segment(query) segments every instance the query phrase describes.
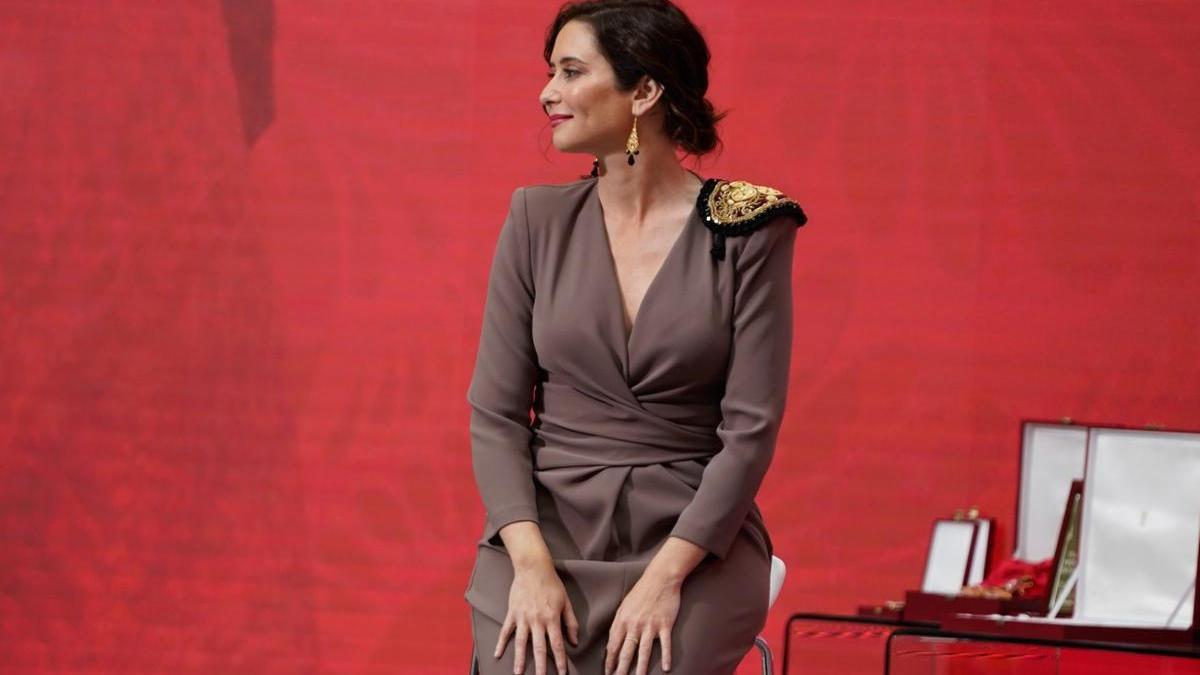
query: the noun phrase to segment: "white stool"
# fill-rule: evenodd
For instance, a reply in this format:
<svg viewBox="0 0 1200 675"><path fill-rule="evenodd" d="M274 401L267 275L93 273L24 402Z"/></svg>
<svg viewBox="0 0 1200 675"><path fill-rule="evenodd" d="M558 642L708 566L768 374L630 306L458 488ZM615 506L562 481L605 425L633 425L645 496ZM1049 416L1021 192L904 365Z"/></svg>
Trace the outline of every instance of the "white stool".
<svg viewBox="0 0 1200 675"><path fill-rule="evenodd" d="M769 590L769 608L772 607L779 594L786 575L786 565L778 556L772 556ZM762 660L762 675L773 675L773 655L765 638L760 635L755 637L755 646L759 649ZM469 675L478 675L477 654L476 647L473 646ZM547 665L552 668L552 664Z"/></svg>
<svg viewBox="0 0 1200 675"><path fill-rule="evenodd" d="M770 577L769 602L769 608L773 605L779 594L786 575L786 564L777 556L772 556L772 563ZM762 657L762 675L773 675L773 659L771 651L765 638L760 635L755 638L755 644L758 648Z"/></svg>

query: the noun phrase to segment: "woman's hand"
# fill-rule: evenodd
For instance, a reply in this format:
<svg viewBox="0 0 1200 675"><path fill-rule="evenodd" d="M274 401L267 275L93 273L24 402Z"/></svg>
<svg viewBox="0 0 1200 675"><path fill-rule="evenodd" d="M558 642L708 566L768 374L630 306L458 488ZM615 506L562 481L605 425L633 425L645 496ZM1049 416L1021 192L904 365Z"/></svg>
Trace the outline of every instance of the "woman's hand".
<svg viewBox="0 0 1200 675"><path fill-rule="evenodd" d="M604 669L605 675L631 675L630 667L636 653L637 659L636 675L647 675L654 638L660 639L662 670L669 671L671 666L671 633L680 608L681 581L668 576L655 574L647 570L624 598L616 613L607 644Z"/></svg>
<svg viewBox="0 0 1200 675"><path fill-rule="evenodd" d="M547 656L546 640L548 636L559 675L567 675L567 660L560 623L565 622L572 644L577 645L579 626L564 586L552 564L515 569L514 580L511 586L507 612L494 653L495 658L501 657L511 632L515 630L514 674L522 673L526 659L526 637L531 640L535 659L536 675L545 675Z"/></svg>

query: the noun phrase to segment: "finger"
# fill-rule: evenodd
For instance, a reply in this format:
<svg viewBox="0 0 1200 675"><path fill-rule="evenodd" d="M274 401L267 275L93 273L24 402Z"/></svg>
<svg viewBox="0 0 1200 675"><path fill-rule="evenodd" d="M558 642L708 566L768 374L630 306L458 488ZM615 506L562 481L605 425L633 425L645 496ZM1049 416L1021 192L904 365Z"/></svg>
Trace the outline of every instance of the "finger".
<svg viewBox="0 0 1200 675"><path fill-rule="evenodd" d="M659 637L661 652L662 671L667 672L671 669L671 629L664 628L660 632Z"/></svg>
<svg viewBox="0 0 1200 675"><path fill-rule="evenodd" d="M614 625L611 630L606 647L604 671L605 675L611 675L616 667L621 643L624 639L625 630L622 627Z"/></svg>
<svg viewBox="0 0 1200 675"><path fill-rule="evenodd" d="M540 626L534 626L531 634L534 656L535 671L536 675L546 675L546 669L547 653L544 628Z"/></svg>
<svg viewBox="0 0 1200 675"><path fill-rule="evenodd" d="M564 642L560 626L555 622L550 622L547 626L547 632L549 639L550 648L553 654L559 675L566 675L567 671L567 661Z"/></svg>
<svg viewBox="0 0 1200 675"><path fill-rule="evenodd" d="M627 637L623 643L621 649L617 667L614 675L630 675L630 667L636 655L637 648L637 644L632 640Z"/></svg>
<svg viewBox="0 0 1200 675"><path fill-rule="evenodd" d="M636 671L637 675L647 675L651 658L651 654L653 645L654 635L647 630L641 637L638 646Z"/></svg>
<svg viewBox="0 0 1200 675"><path fill-rule="evenodd" d="M579 640L578 634L579 632L579 625L572 606L568 597L564 611L564 620L567 627L569 637L574 645L578 646Z"/></svg>
<svg viewBox="0 0 1200 675"><path fill-rule="evenodd" d="M513 622L512 615L508 613L502 626L494 652L494 657L498 659L502 654L510 633L513 628Z"/></svg>
<svg viewBox="0 0 1200 675"><path fill-rule="evenodd" d="M528 624L523 620L518 620L514 645L514 673L518 675L523 672L526 659L526 642L528 635Z"/></svg>

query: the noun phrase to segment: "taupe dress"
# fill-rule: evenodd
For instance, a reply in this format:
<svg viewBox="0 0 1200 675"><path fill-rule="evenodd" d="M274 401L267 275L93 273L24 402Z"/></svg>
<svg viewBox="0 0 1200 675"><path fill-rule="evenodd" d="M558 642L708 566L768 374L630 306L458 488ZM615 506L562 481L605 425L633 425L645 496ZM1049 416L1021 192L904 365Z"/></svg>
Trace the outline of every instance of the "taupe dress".
<svg viewBox="0 0 1200 675"><path fill-rule="evenodd" d="M580 622L579 646L566 642L571 674L602 674L607 634L620 603L669 534L696 543L709 553L682 585L680 611L672 632L673 674L712 675L732 673L766 621L772 543L754 498L772 457L786 402L792 338L792 259L797 230L807 219L797 203L767 186L708 178L695 207L647 290L629 335L595 177L564 184L516 188L493 255L476 366L468 392L474 477L487 513L467 591L481 674L512 673L514 651L511 637L500 660L492 655L507 608L514 569L498 530L512 521L537 522ZM651 672L661 672L660 645L654 642ZM526 673L534 673L532 644L527 643Z"/></svg>

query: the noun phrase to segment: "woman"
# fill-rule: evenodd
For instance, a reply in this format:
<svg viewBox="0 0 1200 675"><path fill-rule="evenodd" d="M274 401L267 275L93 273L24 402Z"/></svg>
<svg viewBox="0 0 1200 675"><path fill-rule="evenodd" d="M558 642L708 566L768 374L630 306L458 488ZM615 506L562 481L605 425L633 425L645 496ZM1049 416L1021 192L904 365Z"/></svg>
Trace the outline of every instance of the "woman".
<svg viewBox="0 0 1200 675"><path fill-rule="evenodd" d="M754 498L771 458L785 405L792 333L791 276L795 230L807 220L800 207L773 188L700 176L682 167L675 150L702 155L717 144L713 108L705 98L709 53L702 36L682 12L667 1L586 1L563 6L548 33L544 54L551 76L540 97L558 150L596 155L592 176L564 184L517 188L494 251L477 361L469 390L473 469L488 516L465 597L472 606L472 629L481 673L569 673L718 675L732 673L766 622L772 544Z"/></svg>

